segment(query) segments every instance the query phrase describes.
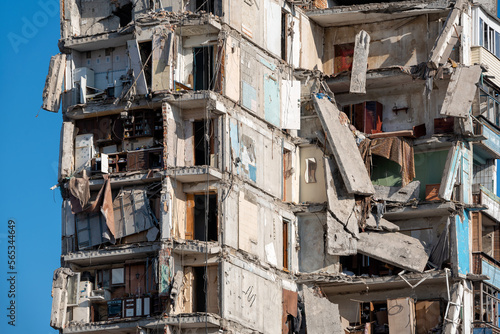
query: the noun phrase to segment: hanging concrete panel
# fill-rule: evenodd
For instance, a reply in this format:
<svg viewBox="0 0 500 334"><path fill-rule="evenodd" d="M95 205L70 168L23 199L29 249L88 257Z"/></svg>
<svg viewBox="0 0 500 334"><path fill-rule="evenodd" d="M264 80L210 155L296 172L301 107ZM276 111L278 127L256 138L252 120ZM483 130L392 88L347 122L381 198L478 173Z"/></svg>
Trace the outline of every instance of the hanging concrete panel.
<svg viewBox="0 0 500 334"><path fill-rule="evenodd" d="M429 64L435 69L446 62L447 62L453 48L459 39L461 28L459 24L461 9L465 2L464 0L458 0L453 8L450 12L437 40L430 53Z"/></svg>
<svg viewBox="0 0 500 334"><path fill-rule="evenodd" d="M327 254L331 255L344 256L353 255L357 254L357 241L352 234L345 229L344 225L339 222L329 214L327 214L327 222L326 245L326 250Z"/></svg>
<svg viewBox="0 0 500 334"><path fill-rule="evenodd" d="M143 65L140 54L139 46L137 40L127 40L127 45L130 61L130 66L133 71L134 79L136 83L136 95L145 95L148 93L146 79L143 71L142 70Z"/></svg>
<svg viewBox="0 0 500 334"><path fill-rule="evenodd" d="M476 95L477 87L476 85L479 81L480 76L482 72L481 67L478 65L468 67L457 67L451 77L443 104L441 108L440 114L444 116L469 117L469 113L471 108L472 103Z"/></svg>
<svg viewBox="0 0 500 334"><path fill-rule="evenodd" d="M267 49L271 52L280 57L281 53L281 7L276 3L272 1L266 1L264 2L266 9L266 35Z"/></svg>
<svg viewBox="0 0 500 334"><path fill-rule="evenodd" d="M314 294L313 290L304 285L303 290L304 306L307 330L308 334L342 333L343 333L338 305L331 302L326 298L317 296Z"/></svg>
<svg viewBox="0 0 500 334"><path fill-rule="evenodd" d="M171 84L171 51L173 40L173 33L169 33L165 35L153 35L152 46L153 49L152 54L152 83L151 87L153 92L170 90Z"/></svg>
<svg viewBox="0 0 500 334"><path fill-rule="evenodd" d="M66 54L57 54L59 55L52 56L49 67L49 71L46 80L45 86L42 94L43 98L42 108L48 111L54 112L58 112L60 105L62 89L66 64Z"/></svg>
<svg viewBox="0 0 500 334"><path fill-rule="evenodd" d="M272 124L278 127L280 126L280 97L278 77L273 74L264 74L264 103L265 119Z"/></svg>
<svg viewBox="0 0 500 334"><path fill-rule="evenodd" d="M61 129L60 142L59 172L58 180L68 177L72 174L75 166L74 159L74 122L63 122Z"/></svg>
<svg viewBox="0 0 500 334"><path fill-rule="evenodd" d="M443 173L439 190L439 196L441 199L450 200L452 195L456 180L461 158L461 143L456 143L449 151L443 172Z"/></svg>
<svg viewBox="0 0 500 334"><path fill-rule="evenodd" d="M335 104L331 103L327 98L320 98L313 96L314 105L324 130L326 131L328 140L332 148L335 159L338 166L346 187L349 193L364 195L373 195L375 191L358 149L354 138L348 127L341 124L338 117L340 113Z"/></svg>
<svg viewBox="0 0 500 334"><path fill-rule="evenodd" d="M281 108L283 117L282 118L282 123L281 127L284 129L291 129L300 130L300 106L301 88L300 81L294 80L282 80L281 87Z"/></svg>
<svg viewBox="0 0 500 334"><path fill-rule="evenodd" d="M366 74L368 63L368 58L370 42L370 35L366 31L362 30L355 36L355 44L353 58L351 77L350 86L350 93L366 94Z"/></svg>
<svg viewBox="0 0 500 334"><path fill-rule="evenodd" d="M354 212L356 204L354 195L348 193L346 189L338 168L333 160L326 157L324 158L326 190L328 202L328 209L338 221L344 225L349 232L356 236L358 235L359 230L357 218Z"/></svg>
<svg viewBox="0 0 500 334"><path fill-rule="evenodd" d="M357 245L358 249L358 253L364 254L379 260L407 270L422 272L427 264L428 256L421 242L417 239L398 232L364 232L359 234L359 239Z"/></svg>

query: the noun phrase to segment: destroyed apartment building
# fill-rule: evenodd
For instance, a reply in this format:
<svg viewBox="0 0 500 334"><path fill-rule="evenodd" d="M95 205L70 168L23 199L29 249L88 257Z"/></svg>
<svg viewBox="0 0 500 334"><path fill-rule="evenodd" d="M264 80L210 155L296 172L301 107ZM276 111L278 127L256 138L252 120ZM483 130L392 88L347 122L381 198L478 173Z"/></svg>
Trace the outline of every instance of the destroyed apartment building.
<svg viewBox="0 0 500 334"><path fill-rule="evenodd" d="M497 1L390 1L386 2L306 0L177 1L165 0L60 0L61 18L60 54L52 56L43 96L43 109L62 113L58 185L63 199L61 267L53 273L51 326L63 333L309 333L500 333L500 195L498 191L496 159L500 159L500 20L496 16Z"/></svg>

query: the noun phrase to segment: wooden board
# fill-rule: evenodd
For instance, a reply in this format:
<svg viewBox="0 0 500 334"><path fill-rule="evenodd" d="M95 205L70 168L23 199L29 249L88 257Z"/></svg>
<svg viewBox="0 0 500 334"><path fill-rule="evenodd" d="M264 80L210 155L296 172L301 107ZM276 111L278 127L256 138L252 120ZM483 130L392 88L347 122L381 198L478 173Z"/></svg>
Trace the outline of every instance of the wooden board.
<svg viewBox="0 0 500 334"><path fill-rule="evenodd" d="M390 333L399 334L415 334L415 305L413 299L406 297L408 298L387 299L388 316L389 328Z"/></svg>

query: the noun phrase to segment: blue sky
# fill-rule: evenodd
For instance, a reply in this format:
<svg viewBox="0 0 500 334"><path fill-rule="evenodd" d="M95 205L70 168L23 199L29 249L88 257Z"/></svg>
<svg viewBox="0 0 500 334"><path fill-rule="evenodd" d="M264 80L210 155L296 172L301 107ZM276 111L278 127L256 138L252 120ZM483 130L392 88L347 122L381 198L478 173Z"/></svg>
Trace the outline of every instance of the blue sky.
<svg viewBox="0 0 500 334"><path fill-rule="evenodd" d="M0 127L3 140L0 162L1 187L2 191L0 205L0 333L58 333L49 326L50 317L52 272L60 265L60 219L61 197L58 190L52 191L48 188L57 183L57 170L60 128L62 118L61 113L52 113L42 110L36 118L42 102L42 93L51 55L58 54L59 22L58 0L4 1L0 22L2 45L0 55L2 67L0 73L2 102ZM17 226L17 247L16 327L7 325L8 288L7 283L7 223L10 218L14 218Z"/></svg>

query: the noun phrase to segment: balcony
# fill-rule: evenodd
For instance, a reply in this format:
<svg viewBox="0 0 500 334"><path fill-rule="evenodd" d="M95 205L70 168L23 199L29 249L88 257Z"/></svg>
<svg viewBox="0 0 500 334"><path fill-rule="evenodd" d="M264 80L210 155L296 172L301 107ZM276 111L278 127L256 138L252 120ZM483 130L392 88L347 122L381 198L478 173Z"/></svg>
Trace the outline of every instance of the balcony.
<svg viewBox="0 0 500 334"><path fill-rule="evenodd" d="M485 160L490 159L500 159L500 132L492 125L482 117L474 120L474 132L475 134L483 137L484 139L474 143L474 147L475 151L474 154Z"/></svg>
<svg viewBox="0 0 500 334"><path fill-rule="evenodd" d="M500 315L498 311L500 308L500 262L486 254L481 252L473 252L473 269L475 274L481 274L490 277L484 281L474 282L474 303L475 307L474 328L490 328L490 331L483 331L486 333L500 333ZM478 329L475 329L473 333L484 333Z"/></svg>
<svg viewBox="0 0 500 334"><path fill-rule="evenodd" d="M498 222L500 221L500 197L497 196L485 187L481 185L475 185L473 190L474 196L479 196L475 200L476 203L488 207L483 212ZM476 190L478 186L480 189Z"/></svg>
<svg viewBox="0 0 500 334"><path fill-rule="evenodd" d="M473 252L473 273L479 275L485 275L489 277L485 282L495 287L500 290L500 262L496 260L492 257L482 252Z"/></svg>
<svg viewBox="0 0 500 334"><path fill-rule="evenodd" d="M475 63L480 64L487 65L488 69L487 73L490 81L497 86L500 87L500 60L492 53L485 48L481 46L475 46L471 48L471 63L473 64Z"/></svg>

